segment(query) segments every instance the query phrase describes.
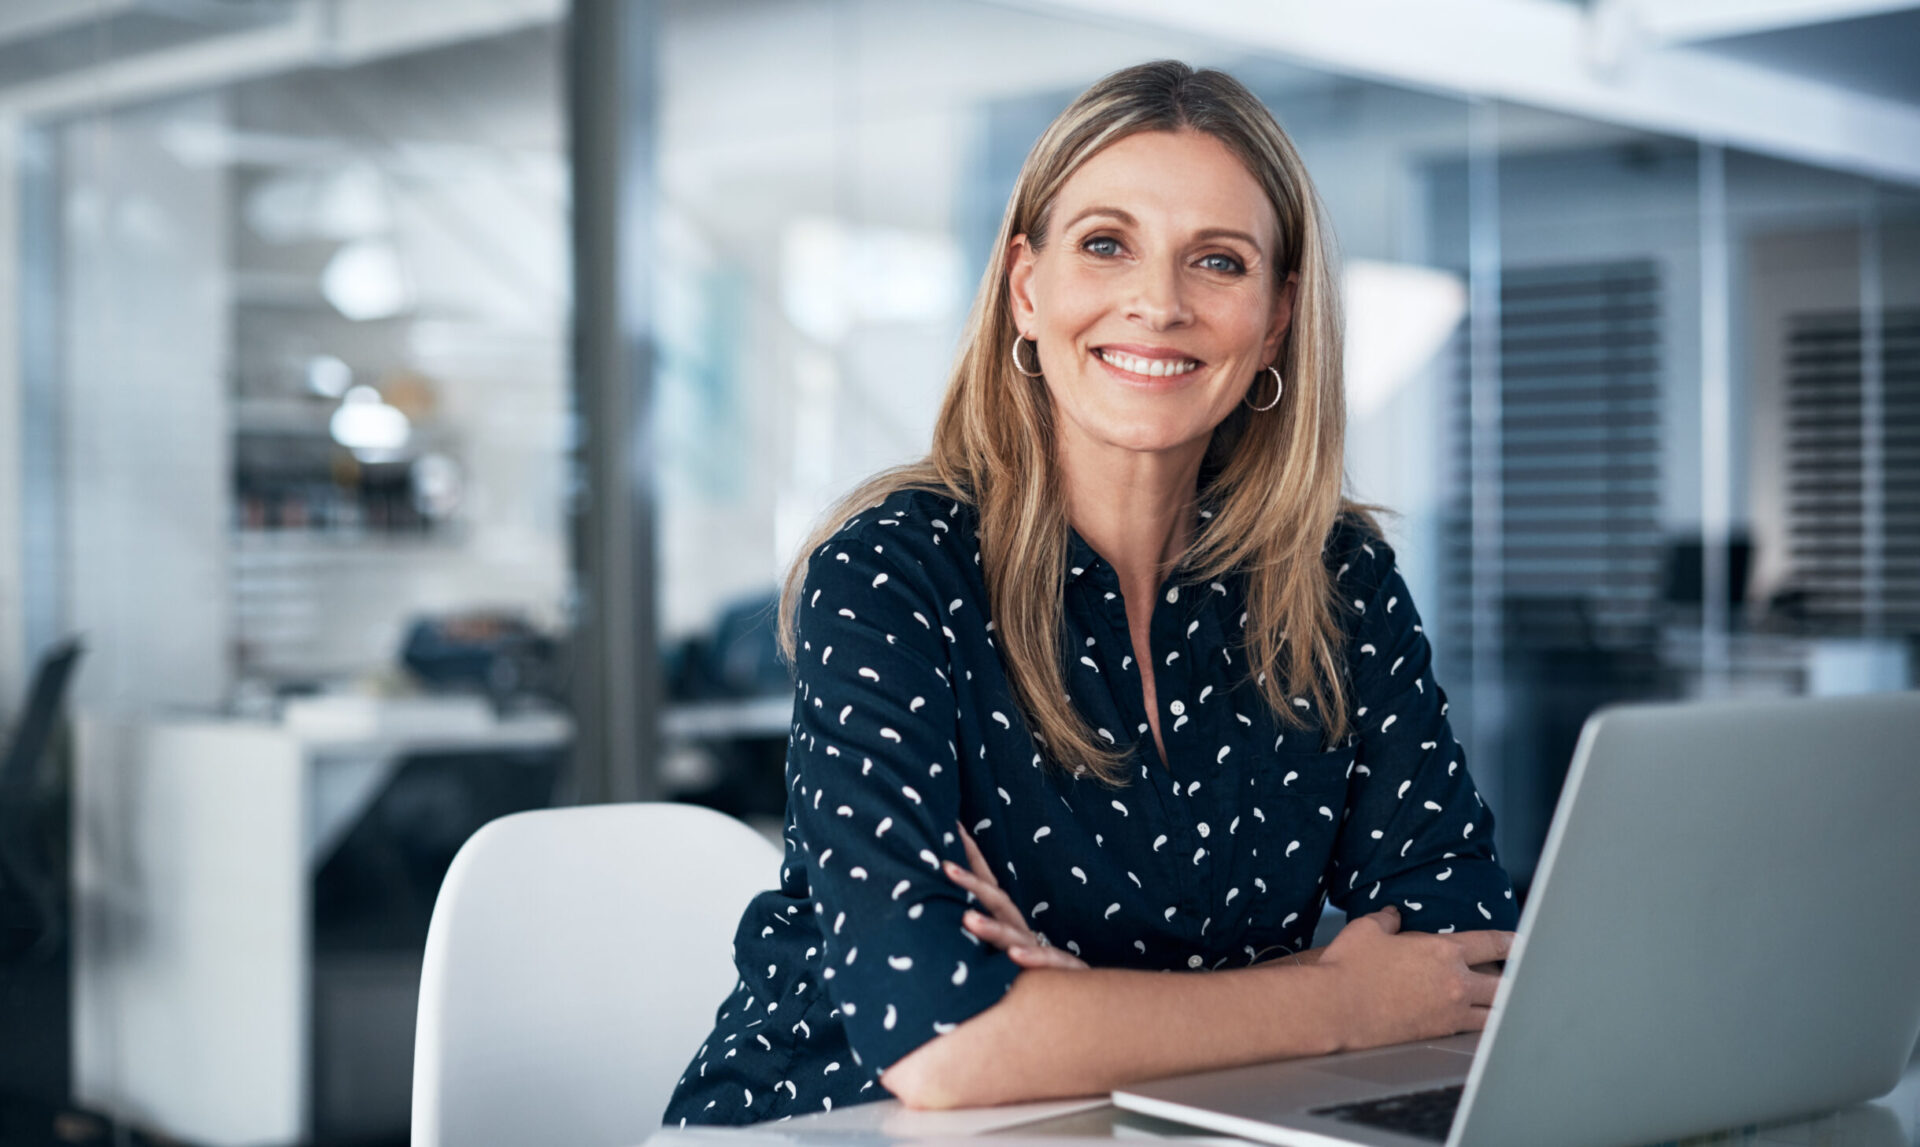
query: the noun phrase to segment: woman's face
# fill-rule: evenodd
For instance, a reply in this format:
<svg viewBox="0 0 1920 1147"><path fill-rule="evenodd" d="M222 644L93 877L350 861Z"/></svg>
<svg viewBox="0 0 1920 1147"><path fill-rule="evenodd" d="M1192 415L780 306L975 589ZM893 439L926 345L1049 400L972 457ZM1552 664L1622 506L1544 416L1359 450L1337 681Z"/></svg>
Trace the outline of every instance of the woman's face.
<svg viewBox="0 0 1920 1147"><path fill-rule="evenodd" d="M1134 133L1095 155L1066 181L1053 207L1047 246L1036 251L1023 233L1013 239L1009 280L1015 319L1023 336L1034 339L1061 433L1131 451L1203 450L1213 430L1255 386L1254 403L1271 398L1273 382L1264 368L1275 359L1290 316L1295 283L1270 261L1278 248L1278 222L1267 196L1239 159L1214 137L1194 131ZM1032 348L1022 348L1022 361L1031 369Z"/></svg>

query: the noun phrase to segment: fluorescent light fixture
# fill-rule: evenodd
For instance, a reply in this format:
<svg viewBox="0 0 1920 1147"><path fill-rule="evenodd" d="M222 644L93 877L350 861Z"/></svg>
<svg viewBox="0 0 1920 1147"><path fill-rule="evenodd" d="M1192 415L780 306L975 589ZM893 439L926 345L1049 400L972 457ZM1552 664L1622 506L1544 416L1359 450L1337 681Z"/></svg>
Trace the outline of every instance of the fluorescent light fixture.
<svg viewBox="0 0 1920 1147"><path fill-rule="evenodd" d="M323 296L343 316L355 322L393 317L409 309L414 299L397 249L388 240L360 240L343 245L329 261L322 273L320 286Z"/></svg>
<svg viewBox="0 0 1920 1147"><path fill-rule="evenodd" d="M312 357L306 362L305 375L307 386L315 394L334 399L340 399L352 387L353 371L342 359L330 354L320 354Z"/></svg>
<svg viewBox="0 0 1920 1147"><path fill-rule="evenodd" d="M356 386L349 389L330 420L330 432L336 442L353 451L357 458L369 462L393 460L411 439L411 423L403 412L385 402L377 391L368 386Z"/></svg>

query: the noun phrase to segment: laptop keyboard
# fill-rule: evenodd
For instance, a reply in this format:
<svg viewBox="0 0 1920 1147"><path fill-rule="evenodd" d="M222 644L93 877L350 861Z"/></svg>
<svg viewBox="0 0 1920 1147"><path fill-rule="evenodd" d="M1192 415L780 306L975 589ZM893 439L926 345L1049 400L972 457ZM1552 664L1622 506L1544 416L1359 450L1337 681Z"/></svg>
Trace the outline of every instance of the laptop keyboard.
<svg viewBox="0 0 1920 1147"><path fill-rule="evenodd" d="M1464 1087L1460 1085L1396 1095L1360 1102L1313 1109L1310 1113L1444 1143L1447 1139Z"/></svg>

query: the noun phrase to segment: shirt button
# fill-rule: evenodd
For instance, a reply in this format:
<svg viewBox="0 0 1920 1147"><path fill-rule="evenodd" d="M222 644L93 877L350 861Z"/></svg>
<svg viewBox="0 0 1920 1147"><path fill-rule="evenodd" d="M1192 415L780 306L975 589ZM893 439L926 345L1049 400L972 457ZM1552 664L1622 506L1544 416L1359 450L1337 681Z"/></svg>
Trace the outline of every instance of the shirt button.
<svg viewBox="0 0 1920 1147"><path fill-rule="evenodd" d="M1190 956L1188 962L1189 968L1196 969L1200 968L1204 962L1200 955L1196 954Z"/></svg>

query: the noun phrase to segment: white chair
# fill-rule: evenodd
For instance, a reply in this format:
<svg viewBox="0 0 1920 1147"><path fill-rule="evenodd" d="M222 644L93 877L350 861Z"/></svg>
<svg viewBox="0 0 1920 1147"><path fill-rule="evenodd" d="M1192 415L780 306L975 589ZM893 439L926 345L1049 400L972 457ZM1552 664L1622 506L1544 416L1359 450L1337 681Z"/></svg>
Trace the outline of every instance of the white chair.
<svg viewBox="0 0 1920 1147"><path fill-rule="evenodd" d="M480 1147L545 1143L597 1147L639 1144L658 1129L671 1090L712 1024L716 1008L736 983L730 944L742 910L753 894L777 883L780 850L755 831L727 816L696 806L647 803L544 810L507 816L483 826L457 854L436 901L426 947L417 1017L412 1102L413 1147Z"/></svg>

